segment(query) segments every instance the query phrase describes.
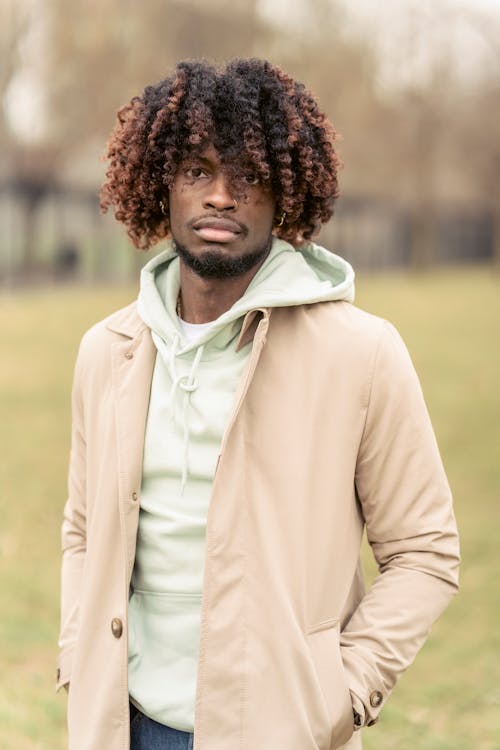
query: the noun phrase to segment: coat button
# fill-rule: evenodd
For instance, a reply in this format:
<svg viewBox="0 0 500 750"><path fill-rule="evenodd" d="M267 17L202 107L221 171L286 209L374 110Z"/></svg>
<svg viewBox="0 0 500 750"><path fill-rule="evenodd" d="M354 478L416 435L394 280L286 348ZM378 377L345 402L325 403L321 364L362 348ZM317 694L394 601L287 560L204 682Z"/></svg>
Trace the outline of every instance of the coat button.
<svg viewBox="0 0 500 750"><path fill-rule="evenodd" d="M381 704L383 700L383 696L381 692L379 691L373 691L370 695L370 705L375 708L376 708L381 705Z"/></svg>
<svg viewBox="0 0 500 750"><path fill-rule="evenodd" d="M118 639L122 636L123 630L123 626L122 622L120 618L113 618L111 622L111 630L114 637Z"/></svg>
<svg viewBox="0 0 500 750"><path fill-rule="evenodd" d="M138 499L138 494L135 490L133 493L132 491L132 499L133 501L137 501Z"/></svg>
<svg viewBox="0 0 500 750"><path fill-rule="evenodd" d="M133 356L134 356L132 352L129 351L125 353L125 358L129 360L133 358Z"/></svg>

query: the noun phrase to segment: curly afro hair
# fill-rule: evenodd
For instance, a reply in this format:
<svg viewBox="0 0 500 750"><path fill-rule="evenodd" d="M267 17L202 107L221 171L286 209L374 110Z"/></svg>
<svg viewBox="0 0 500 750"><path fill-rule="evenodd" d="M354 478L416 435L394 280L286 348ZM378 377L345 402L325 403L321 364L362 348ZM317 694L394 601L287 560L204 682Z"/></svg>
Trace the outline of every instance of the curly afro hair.
<svg viewBox="0 0 500 750"><path fill-rule="evenodd" d="M169 234L168 195L180 163L194 152L201 152L208 144L213 144L222 162L228 166L240 164L250 165L262 184L269 186L276 201L277 215L286 214L283 223L273 231L276 235L296 245L308 240L332 216L334 202L338 194L337 186L338 156L332 146L337 135L310 92L277 67L258 59L235 59L220 69L201 61L184 61L177 64L174 74L155 85L147 86L141 97L135 97L118 111L117 122L107 146L109 165L101 192L101 209L105 213L112 204L117 219L125 225L136 248L147 249Z"/></svg>

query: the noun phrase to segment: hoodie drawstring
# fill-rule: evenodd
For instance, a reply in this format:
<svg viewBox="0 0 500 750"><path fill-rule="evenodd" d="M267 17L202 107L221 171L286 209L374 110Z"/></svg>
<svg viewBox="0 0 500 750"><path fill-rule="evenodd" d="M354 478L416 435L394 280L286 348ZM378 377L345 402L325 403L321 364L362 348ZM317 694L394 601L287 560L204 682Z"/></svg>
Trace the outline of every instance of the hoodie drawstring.
<svg viewBox="0 0 500 750"><path fill-rule="evenodd" d="M176 368L176 358L179 352L180 336L175 334L173 340L172 345L168 353L168 358L167 362L172 383L170 390L168 402L168 407L172 420L174 417L174 410L175 396L178 388L184 392L182 413L183 433L183 455L181 485L181 494L183 494L187 481L189 458L189 409L191 393L197 389L199 384L195 376L203 354L204 344L198 347L188 375L178 375Z"/></svg>

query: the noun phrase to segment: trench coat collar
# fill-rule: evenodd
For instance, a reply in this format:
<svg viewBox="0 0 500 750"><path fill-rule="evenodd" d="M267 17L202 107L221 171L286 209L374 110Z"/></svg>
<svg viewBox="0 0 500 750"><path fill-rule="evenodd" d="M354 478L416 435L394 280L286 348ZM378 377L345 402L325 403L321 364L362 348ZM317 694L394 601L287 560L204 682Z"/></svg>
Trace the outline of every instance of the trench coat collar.
<svg viewBox="0 0 500 750"><path fill-rule="evenodd" d="M131 339L135 338L144 332L148 327L140 317L137 311L137 304L134 302L113 315L107 320L106 327L113 332ZM271 310L267 308L257 308L246 313L237 343L237 351L252 340L259 323L263 318L268 320L270 315Z"/></svg>
<svg viewBox="0 0 500 750"><path fill-rule="evenodd" d="M139 316L137 310L137 303L134 302L109 317L106 323L106 328L113 332L132 339L143 333L148 327Z"/></svg>

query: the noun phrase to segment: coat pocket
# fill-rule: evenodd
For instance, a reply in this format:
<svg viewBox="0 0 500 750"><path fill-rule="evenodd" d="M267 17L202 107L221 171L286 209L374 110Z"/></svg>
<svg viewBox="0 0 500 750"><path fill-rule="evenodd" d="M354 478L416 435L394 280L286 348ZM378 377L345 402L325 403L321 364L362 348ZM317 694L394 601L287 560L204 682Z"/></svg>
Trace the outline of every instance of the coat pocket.
<svg viewBox="0 0 500 750"><path fill-rule="evenodd" d="M309 631L306 637L309 649L323 698L331 732L329 750L335 750L345 744L353 736L354 728L352 702L341 656L339 626L338 621L332 620L320 624Z"/></svg>

